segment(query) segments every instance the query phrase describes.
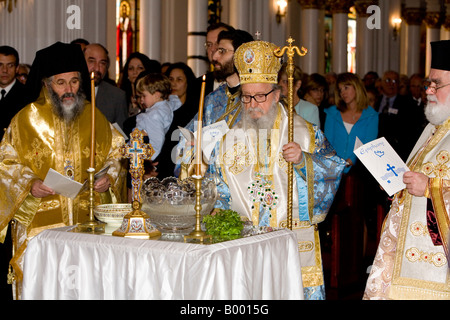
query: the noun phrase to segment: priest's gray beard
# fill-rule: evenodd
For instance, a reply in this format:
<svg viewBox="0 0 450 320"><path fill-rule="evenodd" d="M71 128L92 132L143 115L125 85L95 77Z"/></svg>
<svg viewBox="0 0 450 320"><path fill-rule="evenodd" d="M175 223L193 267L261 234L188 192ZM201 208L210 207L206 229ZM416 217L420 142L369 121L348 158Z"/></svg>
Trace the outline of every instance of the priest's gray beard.
<svg viewBox="0 0 450 320"><path fill-rule="evenodd" d="M59 97L57 93L48 85L48 90L50 94L50 98L52 103L53 109L57 116L69 123L76 119L77 116L81 114L81 113L84 108L84 102L86 98L85 94L81 88L78 90L77 94L71 93L66 93ZM76 99L72 102L64 102L63 98L68 98L69 96Z"/></svg>
<svg viewBox="0 0 450 320"><path fill-rule="evenodd" d="M245 131L252 129L257 132L260 130L266 130L269 132L273 127L278 111L278 102L274 101L272 105L266 114L257 119L253 119L251 115L255 112L263 112L261 108L258 107L245 109L242 120L242 126Z"/></svg>
<svg viewBox="0 0 450 320"><path fill-rule="evenodd" d="M427 119L431 124L436 125L440 125L444 123L450 116L450 94L444 103L440 103L435 95L428 95L428 101L427 105L425 109L425 114ZM436 103L429 103L434 102Z"/></svg>

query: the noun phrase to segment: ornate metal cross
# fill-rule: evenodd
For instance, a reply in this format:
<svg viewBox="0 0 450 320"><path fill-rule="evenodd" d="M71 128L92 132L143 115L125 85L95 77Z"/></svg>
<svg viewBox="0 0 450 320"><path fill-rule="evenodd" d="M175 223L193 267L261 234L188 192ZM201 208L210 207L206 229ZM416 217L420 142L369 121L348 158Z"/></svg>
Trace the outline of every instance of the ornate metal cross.
<svg viewBox="0 0 450 320"><path fill-rule="evenodd" d="M287 41L289 45L280 49L278 49L274 52L275 56L280 58L286 53L288 57L286 71L288 78L288 117L289 121L288 128L288 136L289 142L293 142L294 140L293 115L294 113L293 96L294 80L293 76L294 72L294 57L296 52L300 56L305 56L307 53L307 48L302 47L301 51L298 47L292 45L295 41L291 36ZM288 193L287 214L288 228L292 230L293 190L293 165L290 161L288 164Z"/></svg>
<svg viewBox="0 0 450 320"><path fill-rule="evenodd" d="M143 176L145 172L144 167L144 160L150 160L155 152L151 145L143 143L143 133L139 129L135 128L131 134L131 138L127 145L123 146L120 150L123 157L130 159L130 172L132 179L132 197L133 203L137 202L141 203L140 192L142 186L142 182Z"/></svg>

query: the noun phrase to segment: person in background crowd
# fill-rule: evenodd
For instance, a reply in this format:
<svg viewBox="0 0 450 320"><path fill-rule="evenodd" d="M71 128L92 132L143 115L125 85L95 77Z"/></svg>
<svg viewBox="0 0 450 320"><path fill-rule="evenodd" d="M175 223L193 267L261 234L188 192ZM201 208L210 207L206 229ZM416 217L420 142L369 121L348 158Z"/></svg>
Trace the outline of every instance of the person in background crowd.
<svg viewBox="0 0 450 320"><path fill-rule="evenodd" d="M18 51L9 46L0 46L0 108L1 112L0 123L0 141L3 136L4 132L9 125L11 120L15 114L27 104L26 87L19 81L17 79L20 64Z"/></svg>
<svg viewBox="0 0 450 320"><path fill-rule="evenodd" d="M366 89L366 90L371 87L375 87L376 80L380 78L379 77L378 73L374 71L369 71L364 75L363 80L362 80Z"/></svg>
<svg viewBox="0 0 450 320"><path fill-rule="evenodd" d="M383 94L374 109L379 112L379 137L384 137L405 162L422 130L422 118L423 110L421 110L410 96L406 95L400 95L398 91L399 87L399 74L394 71L388 71L383 74L382 81Z"/></svg>
<svg viewBox="0 0 450 320"><path fill-rule="evenodd" d="M398 88L398 94L401 95L405 96L410 94L409 83L409 77L406 75L402 74L401 76L400 74L400 82Z"/></svg>
<svg viewBox="0 0 450 320"><path fill-rule="evenodd" d="M324 110L329 107L328 100L328 95L329 89L325 77L317 73L314 73L309 76L307 81L302 85L305 86L301 89L304 94L303 99L319 107L320 116L320 127L324 129L325 118L325 114Z"/></svg>
<svg viewBox="0 0 450 320"><path fill-rule="evenodd" d="M423 105L424 101L423 101L425 89L424 91L424 78L419 74L413 74L410 78L409 83L410 81L410 87L409 85L411 97L412 97L418 106Z"/></svg>
<svg viewBox="0 0 450 320"><path fill-rule="evenodd" d="M303 73L298 66L294 66L294 88L293 103L295 111L306 120L311 123L320 127L319 109L316 105L309 102L300 98L300 90L302 83ZM287 105L288 101L288 77L286 71L286 64L283 64L278 76L279 82L281 89L282 99L284 104Z"/></svg>
<svg viewBox="0 0 450 320"><path fill-rule="evenodd" d="M140 130L144 130L149 138L149 142L155 151L151 160L153 160L159 156L165 140L165 136L169 129L172 123L174 111L181 107L181 102L177 95L171 95L171 84L169 79L165 75L152 73L139 80L136 87L137 93L140 99L144 111L138 114L136 120L136 127Z"/></svg>
<svg viewBox="0 0 450 320"><path fill-rule="evenodd" d="M76 39L70 42L72 44L76 44L81 46L81 47L83 51L85 47L91 43L87 40L82 38L77 38L79 39Z"/></svg>
<svg viewBox="0 0 450 320"><path fill-rule="evenodd" d="M217 89L224 80L218 81L214 73L215 67L213 61L213 57L218 48L218 35L223 31L227 31L234 30L234 28L227 24L223 23L214 23L207 28L207 32L205 46L206 51L209 63L210 63L211 69L210 71L206 73L206 79L205 96ZM197 78L197 85L200 89L203 76Z"/></svg>
<svg viewBox="0 0 450 320"><path fill-rule="evenodd" d="M352 167L357 161L354 151L357 138L363 145L376 139L378 135L378 113L369 105L369 101L365 87L357 75L350 73L343 73L338 76L336 84L336 89L335 100L337 104L326 109L326 117L324 133L336 151L338 155L347 161L347 166L344 173L348 173Z"/></svg>
<svg viewBox="0 0 450 320"><path fill-rule="evenodd" d="M96 106L106 117L112 124L118 123L116 124L123 129L123 123L128 117L128 106L125 92L119 88L110 84L104 80L110 65L110 61L107 49L100 44L89 44L83 49L89 72L94 74L96 93Z"/></svg>
<svg viewBox="0 0 450 320"><path fill-rule="evenodd" d="M425 107L427 104L427 98L426 93L424 87L424 83L425 81L422 75L418 74L413 74L410 78L410 93L412 98L416 103L419 107L420 110L423 110L422 114L422 118L421 125L423 130L427 125L428 121L426 118L425 112Z"/></svg>
<svg viewBox="0 0 450 320"><path fill-rule="evenodd" d="M128 111L128 115L131 116L135 115L141 111L138 105L136 97L136 80L141 72L146 71L149 73L161 73L161 66L160 62L151 59L147 56L143 54L138 52L133 52L129 57L123 69L121 76L120 83L119 87L125 91L129 107Z"/></svg>
<svg viewBox="0 0 450 320"><path fill-rule="evenodd" d="M16 76L17 80L21 82L21 83L25 85L30 71L31 65L27 64L21 64L23 63L19 64L19 69Z"/></svg>
<svg viewBox="0 0 450 320"><path fill-rule="evenodd" d="M334 105L335 103L335 92L336 88L337 74L334 72L330 72L325 75L325 76L328 86L328 105Z"/></svg>
<svg viewBox="0 0 450 320"><path fill-rule="evenodd" d="M183 105L173 112L173 120L165 136L165 142L162 149L161 154L156 160L158 163L158 178L161 180L167 177L174 176L174 172L176 159L176 149L180 136L180 131L177 127L185 127L187 124L198 111L200 95L200 90L194 74L191 68L183 62L171 64L166 73L170 81L172 90L171 95L177 95Z"/></svg>

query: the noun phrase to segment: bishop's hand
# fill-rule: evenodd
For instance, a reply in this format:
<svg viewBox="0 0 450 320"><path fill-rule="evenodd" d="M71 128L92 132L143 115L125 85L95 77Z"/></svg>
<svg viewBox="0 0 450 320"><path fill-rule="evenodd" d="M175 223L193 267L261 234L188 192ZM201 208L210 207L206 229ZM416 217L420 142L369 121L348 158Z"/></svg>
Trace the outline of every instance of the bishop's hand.
<svg viewBox="0 0 450 320"><path fill-rule="evenodd" d="M285 145L284 145L282 150L284 159L288 162L292 162L293 164L297 164L301 163L303 157L302 150L299 144L298 144L294 142L291 142Z"/></svg>

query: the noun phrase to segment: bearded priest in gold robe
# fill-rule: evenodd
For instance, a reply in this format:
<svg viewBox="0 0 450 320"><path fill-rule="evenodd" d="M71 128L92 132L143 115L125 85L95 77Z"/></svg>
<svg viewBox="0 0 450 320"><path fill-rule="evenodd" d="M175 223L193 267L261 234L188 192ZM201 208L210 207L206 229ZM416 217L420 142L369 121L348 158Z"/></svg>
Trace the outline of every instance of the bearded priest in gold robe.
<svg viewBox="0 0 450 320"><path fill-rule="evenodd" d="M449 247L450 177L450 61L448 55L450 51L450 41L431 42L432 54L431 70L426 85L427 103L425 114L429 122L408 158L407 165L411 171L404 174L403 178L406 188L395 195L389 212L384 224L378 248L365 289L364 299L385 300L425 300L450 299Z"/></svg>
<svg viewBox="0 0 450 320"><path fill-rule="evenodd" d="M338 156L318 127L306 121L298 115L294 115L294 142L288 142L288 117L286 109L280 102L280 90L277 77L281 66L280 59L274 55L276 45L262 41L254 41L241 45L235 54L234 61L240 77L241 89L241 102L244 110L240 121L223 137L213 163L209 164L208 171L216 180L220 197L215 207L222 209L232 209L258 226L281 228L287 228L288 170L288 162L292 162L294 170L293 219L292 227L298 239L305 299L325 299L325 294L320 245L317 224L324 220L333 201L346 162Z"/></svg>
<svg viewBox="0 0 450 320"><path fill-rule="evenodd" d="M15 252L11 264L14 270L13 280L21 282L22 271L21 267L22 259L28 240L43 230L57 227L73 225L86 221L89 216L89 191L82 192L73 200L60 195L42 183L51 168L64 176L81 183L88 179L87 170L90 166L91 120L91 105L86 99L89 92L89 76L83 54L79 46L66 44L59 42L38 52L30 72L28 87L30 94L36 94L37 99L19 112L13 119L0 145L0 189L0 241L4 242L10 220L14 220L15 229L11 232L14 240ZM109 165L108 174L96 181L94 187L96 204L103 203L122 202L126 175L120 157L119 149L124 143L124 139L97 109L95 126L96 134L95 167L96 172ZM17 297L21 292L15 292Z"/></svg>

